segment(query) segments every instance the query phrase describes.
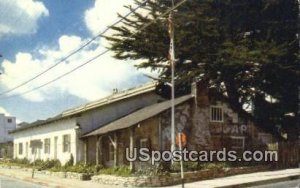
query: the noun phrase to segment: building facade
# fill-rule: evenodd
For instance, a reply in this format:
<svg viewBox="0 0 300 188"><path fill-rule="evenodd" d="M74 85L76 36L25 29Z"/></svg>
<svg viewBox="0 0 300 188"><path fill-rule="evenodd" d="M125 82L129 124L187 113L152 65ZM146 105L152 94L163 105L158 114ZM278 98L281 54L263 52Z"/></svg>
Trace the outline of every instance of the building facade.
<svg viewBox="0 0 300 188"><path fill-rule="evenodd" d="M15 129L16 129L16 118L11 116L5 116L4 114L0 114L0 157L11 157L13 152L12 153L13 148L12 144L13 140L13 138L10 134L9 136L9 132Z"/></svg>
<svg viewBox="0 0 300 188"><path fill-rule="evenodd" d="M200 84L194 84L191 94L176 98L175 101L175 129L176 133L185 133L187 142L185 148L198 151L221 150L224 148L241 152L245 150L258 149L266 149L268 145L275 141L271 134L265 133L259 130L252 122L250 117L240 115L232 110L227 103L220 98L218 99L208 88L204 87ZM129 162L126 157L126 149L131 157L136 149L147 147L151 151L170 151L171 145L171 102L168 100L157 104L153 104L107 124L81 137L87 148L84 159L87 163L100 164L108 167L122 165L129 165L134 169L142 168L145 163L139 161ZM90 152L91 148L93 148L94 152Z"/></svg>
<svg viewBox="0 0 300 188"><path fill-rule="evenodd" d="M126 158L126 149L131 155L135 148L140 148L145 147L156 151L170 150L171 146L171 125L170 112L171 104L170 100L163 98L156 94L155 89L156 87L154 83L122 92L116 93L103 99L69 110L65 111L57 116L43 121L38 121L28 125L24 126L13 131L15 149L14 154L14 158L26 158L30 160L39 159L45 160L50 159L59 159L63 165L73 156L75 163L82 161L86 163L102 165L108 167L123 165L128 165L132 168L140 168L145 164L138 162L129 162ZM179 97L175 99L175 123L176 133L183 132L187 138L187 143L185 147L190 150L220 150L224 148L232 149L240 151L260 147L265 147L270 143L274 142L274 138L270 134L262 132L252 123L251 118L237 113L231 109L227 103L221 98L217 98L211 90L199 83L193 85L191 94Z"/></svg>
<svg viewBox="0 0 300 188"><path fill-rule="evenodd" d="M155 93L155 83L151 83L140 87L131 89L121 92L116 92L112 95L102 99L68 110L67 110L56 116L45 120L40 120L18 128L10 133L14 136L14 158L26 158L32 161L38 159L44 160L51 159L59 159L63 165L73 156L75 163L84 160L84 156L85 150L84 143L80 137L85 134L107 123L124 116L130 113L153 103L156 103L162 98Z"/></svg>

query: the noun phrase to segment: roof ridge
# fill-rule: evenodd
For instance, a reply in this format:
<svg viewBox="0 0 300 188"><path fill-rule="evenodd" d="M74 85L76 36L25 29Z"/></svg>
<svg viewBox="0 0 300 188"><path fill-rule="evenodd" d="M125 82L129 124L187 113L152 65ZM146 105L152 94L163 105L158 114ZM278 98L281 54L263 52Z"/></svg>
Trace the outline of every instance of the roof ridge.
<svg viewBox="0 0 300 188"><path fill-rule="evenodd" d="M72 114L78 113L78 111L83 111L97 107L114 102L118 100L118 99L122 99L128 95L133 94L137 94L140 92L144 93L149 91L155 89L157 82L152 81L145 84L134 87L120 91L120 92L112 94L103 98L93 101L83 104L73 108L71 108L62 112L62 116L68 116ZM148 90L146 89L149 88Z"/></svg>

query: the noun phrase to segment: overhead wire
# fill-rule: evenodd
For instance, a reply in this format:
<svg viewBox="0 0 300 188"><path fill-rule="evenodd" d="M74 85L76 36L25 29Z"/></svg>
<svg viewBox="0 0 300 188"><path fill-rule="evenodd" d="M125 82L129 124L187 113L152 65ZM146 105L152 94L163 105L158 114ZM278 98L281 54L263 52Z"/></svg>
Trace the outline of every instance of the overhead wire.
<svg viewBox="0 0 300 188"><path fill-rule="evenodd" d="M57 62L43 71L34 76L27 80L7 90L0 92L0 96L11 92L33 81L40 77L46 73L59 65L67 60L72 56L79 52L89 45L94 41L100 37L102 37L107 31L121 22L133 13L146 4L149 0L146 0L135 8L130 11L120 19L119 19L111 25L107 27L101 32L96 35L89 40L83 45L81 46L77 49L72 52L68 55L61 59Z"/></svg>
<svg viewBox="0 0 300 188"><path fill-rule="evenodd" d="M21 93L8 96L4 97L1 97L0 100L10 98L19 96L24 95L28 93L32 92L46 86L64 77L72 73L82 67L92 62L100 57L111 51L108 49L104 51L90 59L84 63L59 76L54 79L39 86L35 87L31 89ZM150 22L146 24L134 33L129 36L129 38L133 37L135 35L139 32L143 30L151 25L159 19L166 16L167 15L172 11L174 10L185 3L188 0L183 0L181 1L173 6L174 7L170 8L165 12L159 16L155 19L151 20Z"/></svg>

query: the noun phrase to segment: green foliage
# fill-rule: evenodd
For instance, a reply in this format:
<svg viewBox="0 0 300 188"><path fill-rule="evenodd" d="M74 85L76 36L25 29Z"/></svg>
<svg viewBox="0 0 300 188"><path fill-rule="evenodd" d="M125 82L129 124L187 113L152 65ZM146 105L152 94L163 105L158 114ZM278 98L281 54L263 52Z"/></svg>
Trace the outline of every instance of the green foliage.
<svg viewBox="0 0 300 188"><path fill-rule="evenodd" d="M73 166L74 164L74 158L72 154L71 153L70 158L65 165L66 166Z"/></svg>
<svg viewBox="0 0 300 188"><path fill-rule="evenodd" d="M199 170L199 167L198 162L183 162L183 167L185 171L194 171ZM181 168L181 163L179 162L174 162L174 163L171 168L172 171L175 172L180 172Z"/></svg>
<svg viewBox="0 0 300 188"><path fill-rule="evenodd" d="M215 169L215 170L227 168L229 167L229 164L225 163L218 162L212 163L214 162L205 162L201 163L197 162L193 162L189 161L190 162L183 162L183 165L184 171L191 171L206 170ZM180 162L176 162L172 165L171 170L173 172L180 172L181 168L181 166Z"/></svg>
<svg viewBox="0 0 300 188"><path fill-rule="evenodd" d="M29 160L25 158L21 159L16 158L8 161L7 160L8 164L9 165L15 165L19 166L24 167L30 166L30 162Z"/></svg>
<svg viewBox="0 0 300 188"><path fill-rule="evenodd" d="M298 31L297 27L299 10L297 0L275 0L271 1L259 0L248 1L216 0L201 1L197 0L190 0L177 8L174 14L176 69L176 82L181 90L178 94L183 94L187 91L191 81L196 80L215 88L217 92L225 97L233 109L249 116L253 115L246 112L242 107L255 104L254 119L263 129L278 135L282 132L295 128L296 124L295 118L286 119L285 114L293 112L297 114L297 88L300 81L299 47L296 35ZM161 74L159 78L161 88L157 89L164 97L170 94L165 83L170 81L170 67L161 65L168 60L168 53L170 41L168 34L167 19L158 19L150 26L134 35L142 26L157 18L171 7L171 2L166 0L151 1L143 8L149 15L136 13L131 17L124 20L122 26L112 28L116 31L114 35L105 37L111 42L110 49L114 51L117 59L143 60L137 68L149 68L153 70L159 69ZM276 99L276 103L268 101L266 95ZM140 4L144 0L135 0L136 4ZM280 130L274 125L282 125ZM297 130L289 132L297 133Z"/></svg>
<svg viewBox="0 0 300 188"><path fill-rule="evenodd" d="M41 161L36 165L38 166L38 170L46 170L56 167L60 167L61 165L60 161L58 160L49 160L49 159L45 161Z"/></svg>
<svg viewBox="0 0 300 188"><path fill-rule="evenodd" d="M100 170L99 173L100 174L113 175L126 177L132 175L131 170L130 171L129 167L125 166L121 166L119 167L105 168Z"/></svg>
<svg viewBox="0 0 300 188"><path fill-rule="evenodd" d="M53 168L49 169L54 172L70 172L81 173L94 174L98 174L101 169L103 169L103 166L99 165L85 165L84 162L80 162L76 164L71 166L68 164L67 164L63 166L54 166Z"/></svg>
<svg viewBox="0 0 300 188"><path fill-rule="evenodd" d="M171 170L168 162L160 162L155 165L153 165L146 163L143 164L143 167L134 172L134 175L139 176L152 176L165 175L169 174L170 170Z"/></svg>
<svg viewBox="0 0 300 188"><path fill-rule="evenodd" d="M230 166L226 163L218 162L214 163L203 163L199 165L199 168L202 169L224 169L229 167Z"/></svg>

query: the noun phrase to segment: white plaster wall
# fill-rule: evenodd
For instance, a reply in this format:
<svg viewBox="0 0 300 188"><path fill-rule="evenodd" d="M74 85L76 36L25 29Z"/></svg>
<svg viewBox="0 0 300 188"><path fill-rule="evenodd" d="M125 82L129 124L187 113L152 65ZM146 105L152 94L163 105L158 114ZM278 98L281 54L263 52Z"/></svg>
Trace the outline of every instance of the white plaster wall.
<svg viewBox="0 0 300 188"><path fill-rule="evenodd" d="M43 145L41 149L38 153L35 158L44 160L51 159L55 159L55 137L57 137L57 159L61 161L62 164L66 163L70 158L71 154L73 155L75 163L79 161L77 154L84 151L77 151L81 148L77 147L78 139L76 128L76 122L75 118L71 118L73 119L68 119L62 120L38 127L25 130L20 132L14 133L14 158L26 158L32 161L34 160L34 156L31 151L30 142L31 140L35 140L40 139L43 143ZM68 134L71 136L71 152L63 152L63 135L65 135ZM50 138L50 154L45 154L44 148L44 142L46 138ZM23 154L19 156L19 143L23 143ZM28 148L26 153L26 143L28 143Z"/></svg>
<svg viewBox="0 0 300 188"><path fill-rule="evenodd" d="M5 116L4 114L0 114L0 143L5 143L11 141L13 141L13 136L9 135L8 132L14 130L16 127L16 119L15 117ZM11 119L12 121L10 124L8 121L8 119Z"/></svg>

